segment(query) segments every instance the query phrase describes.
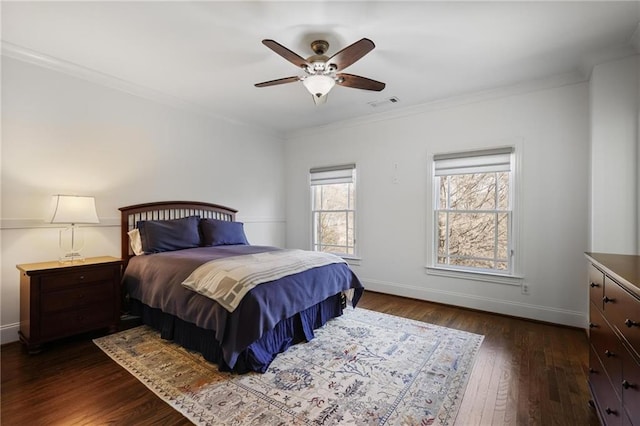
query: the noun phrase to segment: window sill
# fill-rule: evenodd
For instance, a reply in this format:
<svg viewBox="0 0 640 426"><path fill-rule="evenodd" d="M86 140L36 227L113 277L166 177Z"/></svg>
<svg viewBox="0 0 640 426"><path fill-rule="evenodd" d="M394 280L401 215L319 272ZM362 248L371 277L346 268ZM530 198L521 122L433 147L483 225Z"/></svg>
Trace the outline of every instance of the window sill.
<svg viewBox="0 0 640 426"><path fill-rule="evenodd" d="M508 275L496 274L484 272L477 272L456 270L439 267L426 266L425 268L428 275L471 280L494 283L518 286L521 286L524 280L523 276Z"/></svg>

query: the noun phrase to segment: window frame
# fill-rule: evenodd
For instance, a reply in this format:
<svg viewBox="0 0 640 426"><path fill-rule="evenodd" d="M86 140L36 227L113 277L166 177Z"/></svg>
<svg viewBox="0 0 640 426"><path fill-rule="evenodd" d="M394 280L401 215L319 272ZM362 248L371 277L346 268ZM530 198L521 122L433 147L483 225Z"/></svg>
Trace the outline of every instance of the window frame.
<svg viewBox="0 0 640 426"><path fill-rule="evenodd" d="M429 204L427 208L427 264L425 268L427 273L432 275L514 285L521 285L524 278L521 274L521 254L519 242L520 228L519 205L518 206L521 178L520 156L521 152L520 147L510 145L494 148L484 148L468 151L457 151L445 154L429 154L429 167L427 191L427 199ZM440 209L438 204L439 198L439 188L435 186L440 182L436 175L436 158L457 158L476 157L504 151L510 151L509 195L510 209L508 209L509 221L509 235L507 252L510 257L510 269L503 272L495 269L488 269L450 265L437 264L438 256L438 218L437 214ZM498 206L490 212L499 212Z"/></svg>
<svg viewBox="0 0 640 426"><path fill-rule="evenodd" d="M310 250L317 251L315 247L324 246L331 246L326 244L319 244L316 240L316 224L315 217L316 213L327 212L344 212L347 216L347 224L351 223L353 239L353 254L340 251L335 251L329 252L345 259L359 260L359 257L357 232L358 228L357 223L357 206L358 202L357 189L357 167L355 163L322 167L314 167L309 170L309 183L310 217ZM335 210L319 209L315 209L314 186L329 185L333 183L351 183L353 200L352 209L339 209ZM339 176L343 171L345 175L348 170L350 173L350 182L347 182L345 177L337 178L335 182L319 183L313 183L314 179L314 172L317 176L322 174L331 175L335 173ZM354 218L350 222L348 218L350 212ZM320 181L333 179L330 177L327 179L319 178ZM338 247L350 247L347 242L347 246L335 246ZM346 233L350 227L347 226Z"/></svg>

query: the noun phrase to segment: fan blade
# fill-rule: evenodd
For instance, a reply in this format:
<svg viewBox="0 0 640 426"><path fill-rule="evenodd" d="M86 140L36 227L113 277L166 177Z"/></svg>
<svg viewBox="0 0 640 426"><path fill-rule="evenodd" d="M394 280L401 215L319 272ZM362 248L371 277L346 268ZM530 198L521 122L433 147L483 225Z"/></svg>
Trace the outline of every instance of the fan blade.
<svg viewBox="0 0 640 426"><path fill-rule="evenodd" d="M336 65L337 70L342 70L353 64L375 48L375 44L370 40L366 38L363 38L338 52L331 57L327 62L327 63Z"/></svg>
<svg viewBox="0 0 640 426"><path fill-rule="evenodd" d="M299 68L303 68L310 65L307 60L301 57L297 54L275 41L270 39L265 39L261 42L273 51Z"/></svg>
<svg viewBox="0 0 640 426"><path fill-rule="evenodd" d="M335 75L339 78L336 83L342 86L353 88L376 91L380 91L384 89L386 85L381 82L367 78L355 75L343 73Z"/></svg>
<svg viewBox="0 0 640 426"><path fill-rule="evenodd" d="M300 78L296 76L292 77L288 77L269 81L258 83L255 84L255 87L264 87L283 84L287 83L296 82L300 80Z"/></svg>
<svg viewBox="0 0 640 426"><path fill-rule="evenodd" d="M327 102L328 94L326 94L320 97L312 95L312 97L316 106L319 105L324 104Z"/></svg>

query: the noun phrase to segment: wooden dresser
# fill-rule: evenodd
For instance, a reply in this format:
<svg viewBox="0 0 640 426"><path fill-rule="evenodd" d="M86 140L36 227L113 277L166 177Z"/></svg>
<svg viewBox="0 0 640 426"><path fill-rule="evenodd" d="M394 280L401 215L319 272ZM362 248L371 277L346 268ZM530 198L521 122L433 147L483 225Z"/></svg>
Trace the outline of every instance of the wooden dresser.
<svg viewBox="0 0 640 426"><path fill-rule="evenodd" d="M120 285L122 261L117 258L105 256L101 257L88 258L83 261L72 263L47 262L16 265L20 272L20 340L25 343L30 353L37 353L43 343L68 336L107 327L112 332L117 330L120 314Z"/></svg>
<svg viewBox="0 0 640 426"><path fill-rule="evenodd" d="M589 262L588 268L590 300L590 356L589 383L594 405L603 424L624 426L631 425L640 426L640 256L597 253L586 253Z"/></svg>

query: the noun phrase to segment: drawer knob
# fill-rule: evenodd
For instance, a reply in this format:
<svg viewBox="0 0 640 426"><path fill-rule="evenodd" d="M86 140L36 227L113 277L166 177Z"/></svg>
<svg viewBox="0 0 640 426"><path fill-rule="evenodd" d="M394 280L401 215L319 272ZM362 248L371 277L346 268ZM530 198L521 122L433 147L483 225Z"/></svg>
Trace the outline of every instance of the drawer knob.
<svg viewBox="0 0 640 426"><path fill-rule="evenodd" d="M635 389L637 386L634 384L632 384L626 380L623 380L622 383L623 388L626 390L630 389L631 388Z"/></svg>
<svg viewBox="0 0 640 426"><path fill-rule="evenodd" d="M598 326L597 324L593 323L589 323L589 327L592 328L597 328Z"/></svg>
<svg viewBox="0 0 640 426"><path fill-rule="evenodd" d="M606 413L606 414L610 415L613 414L617 414L617 412L616 411L611 409L612 408L607 407L605 411Z"/></svg>
<svg viewBox="0 0 640 426"><path fill-rule="evenodd" d="M608 303L613 302L616 300L611 298L610 298L606 296L603 299L604 303Z"/></svg>
<svg viewBox="0 0 640 426"><path fill-rule="evenodd" d="M627 327L632 328L630 327L636 326L640 327L640 323L632 320L630 319L626 319L624 323Z"/></svg>
<svg viewBox="0 0 640 426"><path fill-rule="evenodd" d="M591 282L590 285L590 287L595 288L595 287L599 287L600 285L597 283Z"/></svg>
<svg viewBox="0 0 640 426"><path fill-rule="evenodd" d="M80 275L79 278L80 280L84 280L85 276L84 278L84 275Z"/></svg>
<svg viewBox="0 0 640 426"><path fill-rule="evenodd" d="M589 373L592 374L596 374L597 372L598 371L590 367L589 369Z"/></svg>
<svg viewBox="0 0 640 426"><path fill-rule="evenodd" d="M608 357L614 357L615 355L614 353L608 350L605 350L605 355Z"/></svg>

